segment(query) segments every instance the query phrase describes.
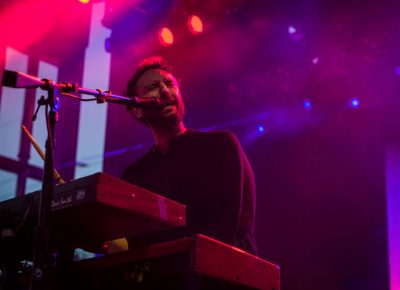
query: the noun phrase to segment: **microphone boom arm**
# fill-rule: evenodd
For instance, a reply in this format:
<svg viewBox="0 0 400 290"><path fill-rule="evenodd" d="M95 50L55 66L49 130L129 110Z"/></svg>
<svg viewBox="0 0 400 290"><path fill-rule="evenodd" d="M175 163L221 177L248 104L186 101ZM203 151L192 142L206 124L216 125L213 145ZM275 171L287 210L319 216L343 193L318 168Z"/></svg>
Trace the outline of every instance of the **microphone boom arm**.
<svg viewBox="0 0 400 290"><path fill-rule="evenodd" d="M80 87L78 83L58 82L54 82L50 80L46 79L40 79L36 77L20 72L8 70L4 70L1 85L4 86L14 88L40 88L48 91L54 88L58 88L61 93L75 93L82 94L91 95L96 97L98 103L102 103L106 102L120 104L125 105L130 107L134 106L138 106L141 102L137 97L131 98L124 96L113 94L109 91L105 91L98 89L91 89Z"/></svg>

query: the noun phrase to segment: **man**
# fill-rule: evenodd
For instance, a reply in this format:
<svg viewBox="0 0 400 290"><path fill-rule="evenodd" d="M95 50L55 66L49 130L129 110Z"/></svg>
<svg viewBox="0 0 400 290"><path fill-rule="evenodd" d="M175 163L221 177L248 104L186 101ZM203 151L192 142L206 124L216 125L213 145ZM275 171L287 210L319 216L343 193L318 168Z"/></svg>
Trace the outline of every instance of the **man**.
<svg viewBox="0 0 400 290"><path fill-rule="evenodd" d="M256 255L256 249L253 233L253 229L255 210L255 188L252 170L239 143L233 134L227 131L200 132L186 128L183 121L185 109L177 80L171 73L170 69L164 62L162 58L154 57L143 60L128 84L127 96L143 99L149 98L157 101L156 106L134 108L133 113L135 117L151 129L156 144L141 158L123 170L122 179L181 203L187 205L187 226L145 236L131 240L130 243L146 243L173 239L201 233L242 249Z"/></svg>

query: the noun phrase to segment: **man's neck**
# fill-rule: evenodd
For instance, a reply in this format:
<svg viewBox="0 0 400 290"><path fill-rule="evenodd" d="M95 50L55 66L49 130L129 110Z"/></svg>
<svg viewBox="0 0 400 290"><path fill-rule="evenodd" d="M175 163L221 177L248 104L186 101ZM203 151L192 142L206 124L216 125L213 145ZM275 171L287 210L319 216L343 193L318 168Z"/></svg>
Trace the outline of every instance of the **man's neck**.
<svg viewBox="0 0 400 290"><path fill-rule="evenodd" d="M173 127L167 128L159 128L151 127L156 146L162 153L166 153L168 150L169 141L181 135L187 131L187 130L183 123L181 121L180 123Z"/></svg>

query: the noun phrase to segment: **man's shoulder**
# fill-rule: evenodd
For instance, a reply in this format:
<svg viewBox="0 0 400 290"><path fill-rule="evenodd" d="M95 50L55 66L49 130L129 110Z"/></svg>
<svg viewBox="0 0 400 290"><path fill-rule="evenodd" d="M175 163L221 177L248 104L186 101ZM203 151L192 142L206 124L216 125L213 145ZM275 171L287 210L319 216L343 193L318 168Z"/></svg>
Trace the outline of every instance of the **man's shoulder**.
<svg viewBox="0 0 400 290"><path fill-rule="evenodd" d="M230 140L237 141L237 139L234 133L230 131L226 130L219 130L205 131L191 130L190 133L193 138L201 139L205 139L218 141L225 140Z"/></svg>
<svg viewBox="0 0 400 290"><path fill-rule="evenodd" d="M211 131L190 131L191 138L190 143L193 144L193 148L205 152L212 152L214 151L219 153L222 152L229 154L229 152L235 152L241 149L240 143L233 132L226 130L215 130Z"/></svg>

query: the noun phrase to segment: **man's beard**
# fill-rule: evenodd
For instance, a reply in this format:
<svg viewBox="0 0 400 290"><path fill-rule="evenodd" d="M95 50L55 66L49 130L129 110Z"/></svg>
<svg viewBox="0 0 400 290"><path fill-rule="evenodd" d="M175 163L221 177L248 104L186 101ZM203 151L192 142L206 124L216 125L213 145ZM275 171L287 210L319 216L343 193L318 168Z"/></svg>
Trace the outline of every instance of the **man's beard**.
<svg viewBox="0 0 400 290"><path fill-rule="evenodd" d="M178 125L181 120L179 119L177 115L174 115L166 117L156 116L145 119L145 120L151 127L162 128L170 128L175 126Z"/></svg>
<svg viewBox="0 0 400 290"><path fill-rule="evenodd" d="M155 111L147 111L143 118L146 124L151 127L166 129L175 127L176 126L181 122L182 122L184 114L184 110L177 108L177 112L168 116L162 116L159 112Z"/></svg>

